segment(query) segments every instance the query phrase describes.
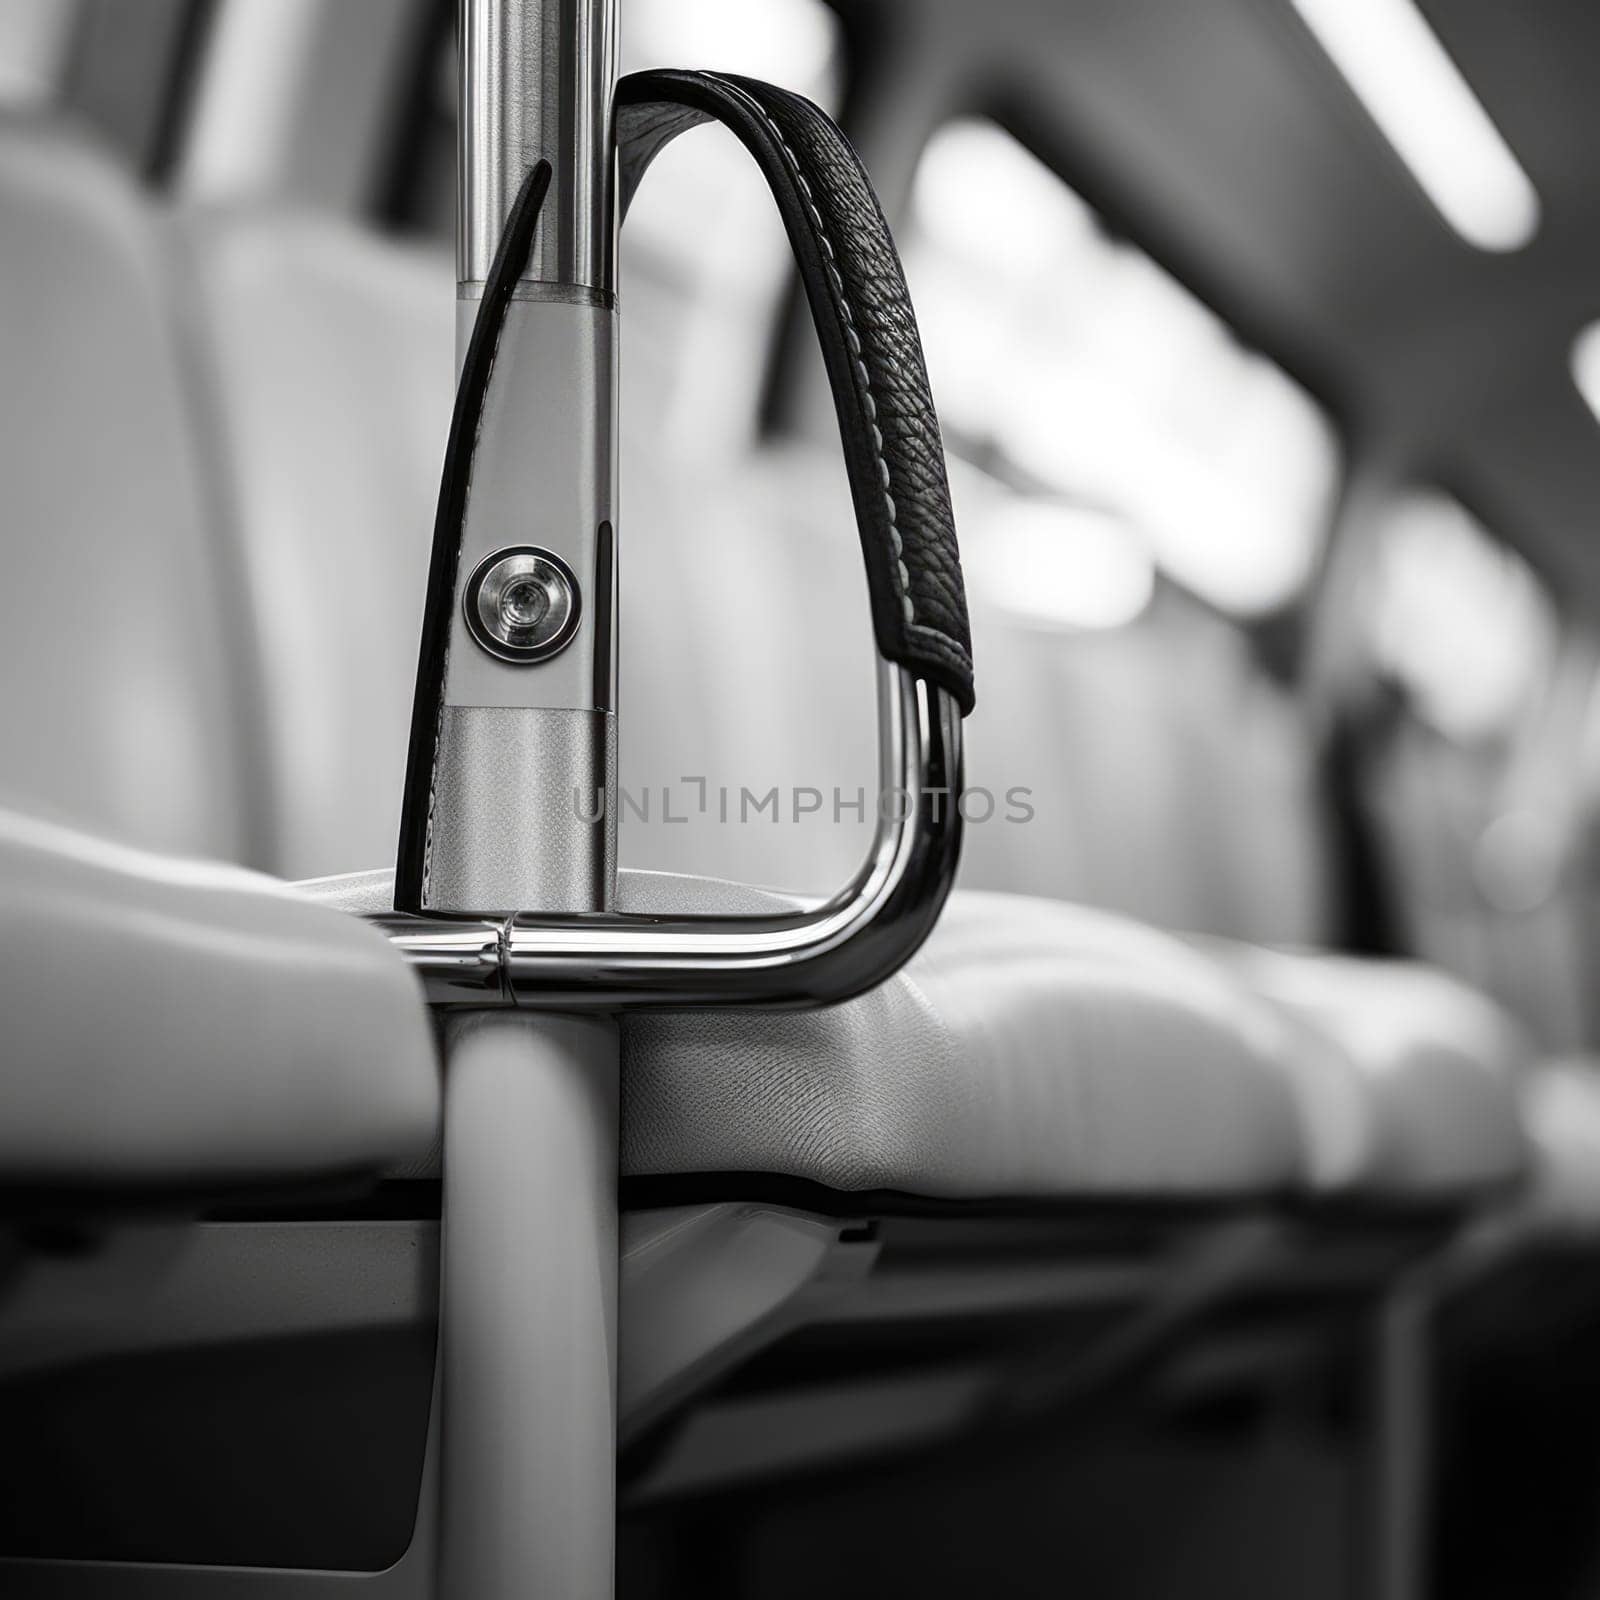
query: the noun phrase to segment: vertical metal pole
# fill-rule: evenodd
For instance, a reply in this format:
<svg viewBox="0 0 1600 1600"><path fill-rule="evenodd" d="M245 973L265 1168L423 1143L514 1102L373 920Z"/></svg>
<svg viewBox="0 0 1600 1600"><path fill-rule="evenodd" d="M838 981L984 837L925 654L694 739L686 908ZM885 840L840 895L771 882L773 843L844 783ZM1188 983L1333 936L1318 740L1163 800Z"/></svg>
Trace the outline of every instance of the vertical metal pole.
<svg viewBox="0 0 1600 1600"><path fill-rule="evenodd" d="M463 297L474 300L488 274L503 223L525 171L541 159L552 162L556 175L524 281L545 297L612 307L615 288L614 172L611 157L611 106L616 74L616 0L464 0L461 31L461 118L459 152L458 275Z"/></svg>
<svg viewBox="0 0 1600 1600"><path fill-rule="evenodd" d="M528 170L544 159L554 170L529 259L499 337L472 469L450 633L436 758L426 908L445 911L582 911L604 908L613 893L615 835L613 794L615 783L616 394L615 191L611 106L615 79L615 0L462 0L457 342L464 350L508 211ZM485 649L464 616L472 574L497 551L533 547L557 556L576 580L579 623L569 645L537 664L507 662Z"/></svg>
<svg viewBox="0 0 1600 1600"><path fill-rule="evenodd" d="M473 465L448 653L431 819L429 910L604 910L614 891L616 403L615 223L612 127L616 0L460 0L461 80L458 330L464 349L507 212L528 169L544 159L554 170L531 257L501 331ZM440 1593L449 1600L509 1600L530 1595L605 1600L614 1588L618 1037L615 1022L502 1011L452 1019L446 1037L440 1543ZM506 663L482 648L464 622L465 589L476 566L517 545L554 553L575 578L581 605L579 631L560 654L536 664Z"/></svg>

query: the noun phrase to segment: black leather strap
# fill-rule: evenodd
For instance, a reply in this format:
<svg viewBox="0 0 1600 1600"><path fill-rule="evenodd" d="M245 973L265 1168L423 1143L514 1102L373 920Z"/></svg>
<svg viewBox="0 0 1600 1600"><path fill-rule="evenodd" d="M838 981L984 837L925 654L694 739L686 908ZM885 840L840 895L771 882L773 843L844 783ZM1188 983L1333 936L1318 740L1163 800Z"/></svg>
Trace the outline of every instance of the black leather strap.
<svg viewBox="0 0 1600 1600"><path fill-rule="evenodd" d="M813 315L834 399L867 573L876 638L881 655L946 688L966 713L975 703L970 632L943 451L912 306L891 235L861 163L839 129L816 106L799 96L755 80L708 72L658 71L631 75L619 84L617 129L622 205L625 210L649 162L680 132L711 119L725 124L755 158L779 206Z"/></svg>

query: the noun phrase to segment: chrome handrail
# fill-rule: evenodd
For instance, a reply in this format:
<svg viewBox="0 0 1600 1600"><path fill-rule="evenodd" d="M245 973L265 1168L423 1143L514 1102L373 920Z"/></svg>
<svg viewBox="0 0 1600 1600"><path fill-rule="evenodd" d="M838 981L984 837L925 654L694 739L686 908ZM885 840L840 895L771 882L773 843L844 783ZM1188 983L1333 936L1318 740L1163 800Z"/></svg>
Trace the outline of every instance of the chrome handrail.
<svg viewBox="0 0 1600 1600"><path fill-rule="evenodd" d="M962 737L960 711L946 691L895 665L880 662L878 675L880 791L875 839L861 870L843 890L818 908L770 915L656 915L610 912L563 914L520 913L507 918L454 920L393 914L374 918L422 978L431 1003L444 1006L530 1005L555 1010L692 1009L725 1007L806 1008L844 1000L885 980L915 952L936 921L954 878L961 842Z"/></svg>

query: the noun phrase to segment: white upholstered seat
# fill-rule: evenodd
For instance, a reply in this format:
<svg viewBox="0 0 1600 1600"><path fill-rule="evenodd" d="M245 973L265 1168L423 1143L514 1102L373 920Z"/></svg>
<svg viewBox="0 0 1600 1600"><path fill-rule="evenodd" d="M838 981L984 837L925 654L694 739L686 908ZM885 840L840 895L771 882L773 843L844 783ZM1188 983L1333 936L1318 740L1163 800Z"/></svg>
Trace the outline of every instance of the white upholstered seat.
<svg viewBox="0 0 1600 1600"><path fill-rule="evenodd" d="M887 1190L940 1199L1205 1199L1287 1194L1307 1181L1302 1130L1293 1081L1282 1069L1283 1033L1272 1012L1183 942L1107 913L1019 896L956 892L921 953L878 989L842 1005L807 1013L720 1012L641 1014L623 1018L623 1173L634 1178L740 1174L754 1192L772 1178L799 1179L839 1191ZM623 872L618 886L621 909L662 913L775 910L795 902L765 891L676 875ZM352 910L383 910L390 904L392 874L376 872L300 885L302 892Z"/></svg>

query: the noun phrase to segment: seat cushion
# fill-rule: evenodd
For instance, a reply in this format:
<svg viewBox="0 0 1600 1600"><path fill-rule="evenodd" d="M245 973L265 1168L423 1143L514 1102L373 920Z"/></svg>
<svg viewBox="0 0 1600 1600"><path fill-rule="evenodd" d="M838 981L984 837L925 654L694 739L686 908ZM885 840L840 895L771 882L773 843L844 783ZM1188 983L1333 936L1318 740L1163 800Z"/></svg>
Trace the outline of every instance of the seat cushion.
<svg viewBox="0 0 1600 1600"><path fill-rule="evenodd" d="M1529 1154L1519 1102L1519 1082L1531 1064L1531 1047L1512 1018L1477 990L1435 969L1413 962L1372 960L1207 941L1202 946L1251 990L1277 1007L1299 1043L1290 1060L1301 1087L1308 1159L1319 1186L1384 1198L1440 1198L1507 1185L1525 1174Z"/></svg>
<svg viewBox="0 0 1600 1600"><path fill-rule="evenodd" d="M1280 1058L1283 1034L1272 1013L1185 944L1106 913L1011 895L956 892L925 948L888 983L846 1004L807 1013L713 1012L632 1015L624 1019L623 1172L634 1177L738 1173L809 1181L840 1191L888 1190L948 1199L1230 1197L1288 1190L1305 1180L1298 1109ZM632 911L752 913L793 907L792 899L713 880L623 872L618 903ZM306 885L307 891L356 909L379 909L388 902L387 873Z"/></svg>
<svg viewBox="0 0 1600 1600"><path fill-rule="evenodd" d="M0 1186L190 1190L378 1172L425 1151L438 1126L440 1099L434 1038L419 985L379 933L270 879L229 866L152 855L0 810L0 1013L6 1018L6 1046L0 1060Z"/></svg>
<svg viewBox="0 0 1600 1600"><path fill-rule="evenodd" d="M844 1007L800 1016L714 1013L630 1018L625 1082L626 1152L633 1172L744 1170L788 1174L843 1190L884 1189L951 1197L1229 1196L1292 1187L1303 1175L1296 1106L1277 1059L1279 1035L1243 994L1180 943L1105 913L1011 894L956 893L924 950L895 979Z"/></svg>

